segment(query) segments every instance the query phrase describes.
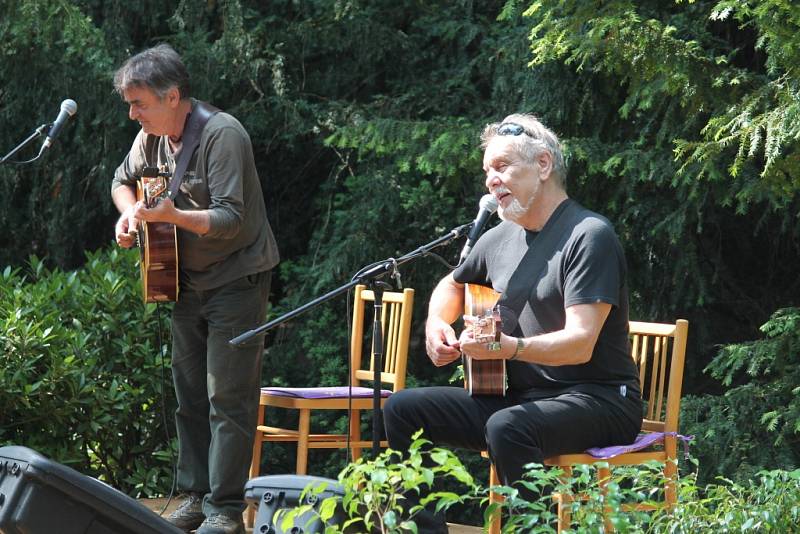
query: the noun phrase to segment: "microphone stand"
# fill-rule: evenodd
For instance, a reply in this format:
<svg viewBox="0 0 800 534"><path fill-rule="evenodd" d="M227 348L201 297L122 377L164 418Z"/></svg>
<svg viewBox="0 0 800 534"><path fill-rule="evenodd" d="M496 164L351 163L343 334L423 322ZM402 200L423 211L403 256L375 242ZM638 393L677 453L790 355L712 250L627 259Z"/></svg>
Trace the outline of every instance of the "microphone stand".
<svg viewBox="0 0 800 534"><path fill-rule="evenodd" d="M390 272L397 274L397 266L414 259L428 255L432 249L445 245L467 234L473 225L473 221L455 228L448 233L396 259L391 258L368 265L357 272L349 282L275 319L230 340L229 345L241 346L252 338L273 328L349 290L359 284L367 284L375 294L372 344L374 356L373 395L373 430L372 451L374 456L379 455L380 443L379 433L381 424L380 403L381 386L380 379L383 365L382 358L383 345L381 323L382 295L384 288L390 287L387 283L377 279Z"/></svg>
<svg viewBox="0 0 800 534"><path fill-rule="evenodd" d="M45 123L38 127L32 134L16 147L7 154L0 159L0 164L3 164L20 150L36 138L42 136L47 128L51 126L51 123ZM35 158L23 163L29 163L41 156L41 150L39 154Z"/></svg>

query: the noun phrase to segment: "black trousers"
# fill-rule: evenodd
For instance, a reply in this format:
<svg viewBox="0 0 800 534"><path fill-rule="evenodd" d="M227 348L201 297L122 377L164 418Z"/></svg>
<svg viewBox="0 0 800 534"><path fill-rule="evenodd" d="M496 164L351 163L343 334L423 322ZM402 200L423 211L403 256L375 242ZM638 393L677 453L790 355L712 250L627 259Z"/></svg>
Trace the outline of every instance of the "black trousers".
<svg viewBox="0 0 800 534"><path fill-rule="evenodd" d="M384 409L386 434L391 448L402 451L407 450L413 434L421 428L424 437L436 445L488 451L503 485L512 485L523 477L525 465L532 462L542 463L545 458L556 454L577 453L591 447L632 443L641 429L642 405L637 393L622 394L618 387L589 385L568 392L532 390L521 395L509 392L506 397L472 396L461 387L431 387L401 390L389 398ZM525 498L536 498L520 487L521 492Z"/></svg>

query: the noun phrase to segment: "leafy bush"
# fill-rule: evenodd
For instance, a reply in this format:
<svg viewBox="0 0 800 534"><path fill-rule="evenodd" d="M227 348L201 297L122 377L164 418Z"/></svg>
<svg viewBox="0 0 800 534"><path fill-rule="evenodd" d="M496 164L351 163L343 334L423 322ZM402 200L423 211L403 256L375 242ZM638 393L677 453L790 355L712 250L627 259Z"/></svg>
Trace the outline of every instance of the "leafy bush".
<svg viewBox="0 0 800 534"><path fill-rule="evenodd" d="M682 428L685 433L695 434L698 438L693 446L693 452L701 461L700 481L704 481L716 476L723 476L738 481L746 480L759 471L776 467L797 466L800 462L800 404L798 397L800 380L800 308L787 308L776 311L760 329L765 335L764 339L724 346L705 370L727 388L723 395L705 395L685 398L682 404Z"/></svg>
<svg viewBox="0 0 800 534"><path fill-rule="evenodd" d="M653 463L643 467L615 467L603 490L597 483L597 468L608 464L576 466L571 475L562 480L563 472L559 469L546 469L539 465L530 465L525 484L532 488L552 487L561 492L567 491L584 496L571 504L572 523L570 532L597 533L607 532L607 524L612 525L615 532L637 534L663 533L771 532L782 533L800 532L800 469L791 472L776 470L759 472L755 480L740 485L726 479L701 487L697 485L696 472L678 479L678 503L671 511L659 507L654 511L631 511L629 506L639 504L653 506L663 502L661 495L664 480L659 464ZM503 525L503 532L555 533L555 506L549 494L545 494L536 502L527 502L518 498L516 490L505 487L497 490L507 495L506 507L513 511Z"/></svg>
<svg viewBox="0 0 800 534"><path fill-rule="evenodd" d="M415 517L424 507L438 512L447 510L456 503L477 503L479 489L456 455L444 448L429 448L430 442L419 437L421 430L415 436L407 455L391 449L385 451L373 460L366 461L362 458L347 466L338 476L345 493L342 502L345 514L350 518L342 525L330 524L337 506L337 497L330 497L324 500L317 513L312 504L303 505L285 513L278 512L276 521L286 533L300 517L319 517L326 525L325 534L340 534L344 532L375 532L388 533L417 532ZM434 486L448 478L456 480L465 491L461 494L449 491L433 491ZM312 488L307 486L299 502L309 502L304 496L310 492L320 493L325 487Z"/></svg>
<svg viewBox="0 0 800 534"><path fill-rule="evenodd" d="M663 512L654 516L651 526L643 532L702 533L714 534L721 532L747 532L758 533L771 532L784 534L800 532L800 470L788 471L773 470L759 472L754 479L741 484L725 479L719 479L719 483L711 484L701 488L695 485L695 477L684 478L679 485L679 505L669 514Z"/></svg>
<svg viewBox="0 0 800 534"><path fill-rule="evenodd" d="M793 533L800 532L800 469L793 471L772 470L759 472L754 480L742 485L726 479L701 487L694 471L677 481L678 502L670 511L660 507L664 480L660 464L654 462L640 467L616 467L602 488L597 482L597 469L609 464L577 465L569 476L559 468L546 468L538 464L530 464L522 485L542 496L532 501L521 499L517 488L501 486L492 489L505 497L503 504L486 507L484 527L488 527L493 514L505 510L502 526L503 533L549 534L557 532L557 510L552 491L580 496L570 504L571 524L566 533L597 534L608 532L609 525L615 532L633 534L675 533L760 532ZM418 531L413 517L419 507L404 510L400 503L406 494L418 492L421 486L428 491L439 477L455 476L467 490L464 494L435 492L422 502L433 502L438 509L446 509L456 503L485 504L488 489L477 487L456 457L444 449L433 449L429 455L418 448L425 440L417 440L408 460L402 460L396 451L387 451L374 461L353 463L338 476L346 495L341 499L350 519L342 525L332 525L337 505L335 496L326 499L316 511L310 503L286 512L279 512L275 520L286 532L300 517L320 519L326 524L325 534L340 534L355 525L358 532L406 533ZM309 485L300 501L308 502L304 495L322 492L324 487L313 488ZM632 511L632 505L651 506L651 511ZM435 460L433 469L423 468L425 458Z"/></svg>
<svg viewBox="0 0 800 534"><path fill-rule="evenodd" d="M47 269L39 258L31 257L28 270L5 268L0 279L0 444L15 444L30 447L85 474L99 478L135 496L161 494L170 488L172 451L166 440L164 421L171 421L172 391L167 362L161 356L159 340L169 341L169 330L159 331L157 307L142 303L135 252L115 249L89 254L83 269L71 272Z"/></svg>

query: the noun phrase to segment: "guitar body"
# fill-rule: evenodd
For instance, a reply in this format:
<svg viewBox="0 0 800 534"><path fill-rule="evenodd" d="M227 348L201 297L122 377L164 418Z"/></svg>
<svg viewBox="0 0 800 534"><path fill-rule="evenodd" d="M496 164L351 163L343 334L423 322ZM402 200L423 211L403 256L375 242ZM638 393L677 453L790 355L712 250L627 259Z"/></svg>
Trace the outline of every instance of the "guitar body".
<svg viewBox="0 0 800 534"><path fill-rule="evenodd" d="M494 360L476 360L464 354L464 371L465 387L471 395L492 395L505 396L507 385L506 360L502 359ZM483 316L494 307L499 298L500 294L488 287L472 284L465 284L465 313L474 316Z"/></svg>
<svg viewBox="0 0 800 534"><path fill-rule="evenodd" d="M170 223L152 223L142 222L138 232L138 238L140 250L140 265L144 302L173 302L178 300L178 259L176 227ZM168 194L166 176L142 176L137 185L137 199L144 202L148 207L152 207Z"/></svg>

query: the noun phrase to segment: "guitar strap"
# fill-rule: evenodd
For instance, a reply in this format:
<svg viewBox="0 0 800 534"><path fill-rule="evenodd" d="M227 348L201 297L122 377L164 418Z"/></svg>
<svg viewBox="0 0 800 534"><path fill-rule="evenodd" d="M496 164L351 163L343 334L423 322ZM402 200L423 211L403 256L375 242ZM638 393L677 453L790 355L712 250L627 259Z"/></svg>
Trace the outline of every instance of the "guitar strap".
<svg viewBox="0 0 800 534"><path fill-rule="evenodd" d="M170 180L169 197L173 202L179 193L183 175L188 167L190 161L199 144L202 132L209 119L221 110L207 103L201 101L197 101L189 116L183 136L183 143L176 164L175 170Z"/></svg>
<svg viewBox="0 0 800 534"><path fill-rule="evenodd" d="M565 225L574 224L578 220L572 221L580 211L579 206L575 201L566 200L564 205L559 207L542 230L535 238L523 256L508 283L507 287L498 300L504 332L512 336L518 325L523 333L532 331L538 324L530 307L530 296L536 290L550 259L548 252L556 249L568 236L570 232L564 232ZM561 224L555 223L561 220ZM532 279L535 283L531 284Z"/></svg>

